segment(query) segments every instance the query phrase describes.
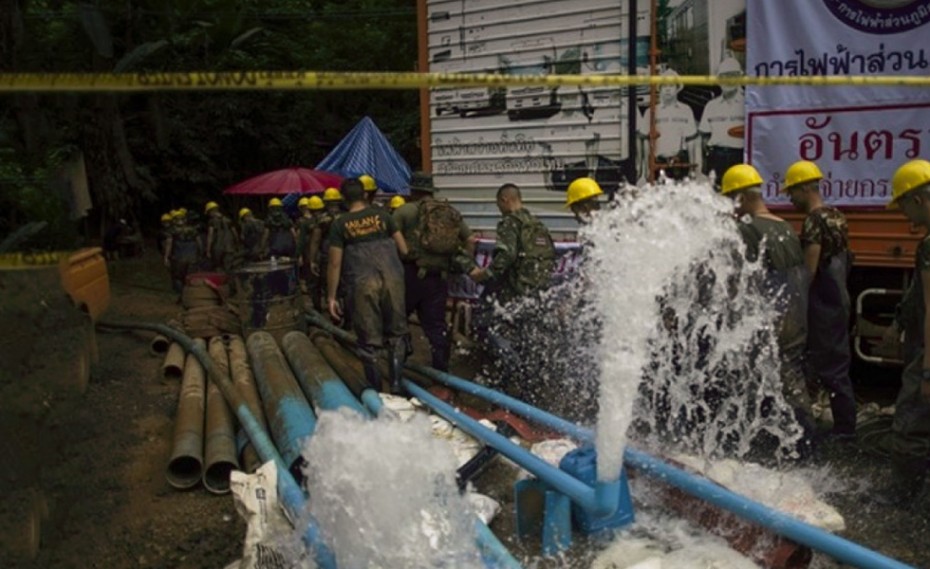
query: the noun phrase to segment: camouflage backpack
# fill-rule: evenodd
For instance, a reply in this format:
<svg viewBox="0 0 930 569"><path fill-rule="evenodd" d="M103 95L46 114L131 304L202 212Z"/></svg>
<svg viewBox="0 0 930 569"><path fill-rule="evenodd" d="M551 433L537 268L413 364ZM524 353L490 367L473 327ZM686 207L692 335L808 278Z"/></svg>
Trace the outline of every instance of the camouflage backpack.
<svg viewBox="0 0 930 569"><path fill-rule="evenodd" d="M516 215L520 222L518 263L516 269L517 284L522 293L542 288L551 281L555 263L555 248L550 234L546 226L537 218L527 213L523 215Z"/></svg>
<svg viewBox="0 0 930 569"><path fill-rule="evenodd" d="M462 244L459 236L462 219L461 214L446 201L434 200L429 200L421 203L418 214L417 243L421 252L431 255L446 256L455 254Z"/></svg>

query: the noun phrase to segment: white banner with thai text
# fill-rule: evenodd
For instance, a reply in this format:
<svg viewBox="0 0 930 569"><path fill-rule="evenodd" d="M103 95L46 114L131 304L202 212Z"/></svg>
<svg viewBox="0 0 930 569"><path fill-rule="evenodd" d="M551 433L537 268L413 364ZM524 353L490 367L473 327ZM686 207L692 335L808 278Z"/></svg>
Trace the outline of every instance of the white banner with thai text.
<svg viewBox="0 0 930 569"><path fill-rule="evenodd" d="M787 204L787 197L779 193L786 167L798 159L814 160L826 175L820 189L830 204L859 207L884 207L890 194L890 178L899 164L927 153L930 143L930 89L907 87L810 87L747 87L747 156L766 181L765 192L769 202ZM766 76L843 75L928 75L930 68L930 0L783 0L779 1L747 0L747 73Z"/></svg>

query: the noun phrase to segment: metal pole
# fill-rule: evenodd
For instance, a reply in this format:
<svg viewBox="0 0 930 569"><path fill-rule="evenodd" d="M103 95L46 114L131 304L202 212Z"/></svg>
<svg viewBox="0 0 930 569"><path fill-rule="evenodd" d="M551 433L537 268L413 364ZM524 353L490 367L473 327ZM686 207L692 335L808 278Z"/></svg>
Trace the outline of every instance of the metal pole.
<svg viewBox="0 0 930 569"><path fill-rule="evenodd" d="M637 86L631 85L627 87L627 118L628 122L627 129L629 155L633 170L632 179L628 179L629 184L636 184L636 169L639 152L639 145L637 123L639 116L637 105L638 101ZM638 54L638 11L637 0L627 0L628 7L628 63L627 74L632 77L638 74L637 64ZM621 11L623 1L621 0Z"/></svg>

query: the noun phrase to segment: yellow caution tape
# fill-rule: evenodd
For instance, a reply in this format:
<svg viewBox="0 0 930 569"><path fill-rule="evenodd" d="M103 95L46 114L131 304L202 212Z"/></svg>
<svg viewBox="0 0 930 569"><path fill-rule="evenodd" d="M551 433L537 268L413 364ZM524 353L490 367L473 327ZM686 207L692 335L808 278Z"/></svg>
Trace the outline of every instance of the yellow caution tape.
<svg viewBox="0 0 930 569"><path fill-rule="evenodd" d="M17 253L0 254L0 268L23 268L41 266L57 265L60 261L69 257L71 252L63 251L55 251L53 252Z"/></svg>
<svg viewBox="0 0 930 569"><path fill-rule="evenodd" d="M930 87L930 76L746 76L740 77L686 76L572 75L522 75L443 73L360 73L297 71L243 71L225 72L90 74L8 73L0 75L0 93L25 92L139 92L203 90L371 90L490 86L567 86L612 87L636 85L676 85L713 86L717 85L764 86L788 85L799 86L891 86Z"/></svg>

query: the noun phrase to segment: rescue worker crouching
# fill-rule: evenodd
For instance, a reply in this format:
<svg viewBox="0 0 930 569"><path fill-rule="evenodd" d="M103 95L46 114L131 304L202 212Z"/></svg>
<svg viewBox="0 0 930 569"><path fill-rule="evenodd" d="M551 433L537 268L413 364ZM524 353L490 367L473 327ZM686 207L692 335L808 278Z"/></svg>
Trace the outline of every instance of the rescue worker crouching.
<svg viewBox="0 0 930 569"><path fill-rule="evenodd" d="M378 353L386 351L390 362L391 388L394 393L401 392L401 374L406 356L408 331L404 304L403 269L399 256L408 254L406 242L391 216L383 209L368 207L362 185L356 178L343 181L342 190L349 207L348 211L333 222L330 229L327 274L327 307L330 314L336 321L343 315L336 296L340 283L344 281L346 293L345 310L351 314L351 321L357 337L358 354L363 364L366 379L376 390L381 388L381 378L377 364Z"/></svg>
<svg viewBox="0 0 930 569"><path fill-rule="evenodd" d="M775 299L778 313L777 338L781 359L782 394L793 409L796 418L806 434L798 449L803 459L809 457L813 450L816 430L811 412L811 404L804 375L804 357L807 340L807 301L809 280L799 239L789 223L771 213L765 205L762 194L763 179L755 168L745 164L737 164L726 171L721 182L721 193L734 201L740 235L746 246L746 258L750 261L758 260L765 241L762 263L766 276L760 287L759 294ZM746 216L752 217L748 223L741 220Z"/></svg>
<svg viewBox="0 0 930 569"><path fill-rule="evenodd" d="M262 250L267 251L267 255L271 257L283 257L294 258L296 254L296 241L297 235L293 223L284 211L283 204L279 198L272 198L269 202L269 210L262 240Z"/></svg>
<svg viewBox="0 0 930 569"><path fill-rule="evenodd" d="M849 373L851 359L849 335L850 299L846 283L851 261L848 243L848 226L845 216L835 208L825 205L819 190L819 182L824 177L817 165L808 161L798 161L787 168L784 189L796 209L806 214L800 237L806 266L811 278L808 301L807 361L811 379L823 386L829 394L834 423L830 436L838 441L854 439L856 424L856 401Z"/></svg>
<svg viewBox="0 0 930 569"><path fill-rule="evenodd" d="M414 173L409 184L411 202L399 207L393 214L393 218L409 249L409 254L403 257L406 311L408 315L416 311L424 333L430 343L432 368L448 372L451 353L451 342L446 316L449 274L464 273L476 268L474 261L474 243L471 232L460 213L446 201L434 199L435 188L432 176L424 173Z"/></svg>
<svg viewBox="0 0 930 569"><path fill-rule="evenodd" d="M927 490L924 485L927 475L927 461L930 456L930 352L928 326L930 322L930 241L930 233L926 233L918 244L915 256L914 276L899 306L897 325L904 329L906 343L913 348L908 350L909 358L902 373L902 385L896 400L894 418L888 444L892 460L892 478L889 485L880 494L881 500L896 504L910 504L926 509ZM906 163L897 169L892 178L892 198L888 205L889 209L899 209L910 222L930 231L930 161L918 159Z"/></svg>

